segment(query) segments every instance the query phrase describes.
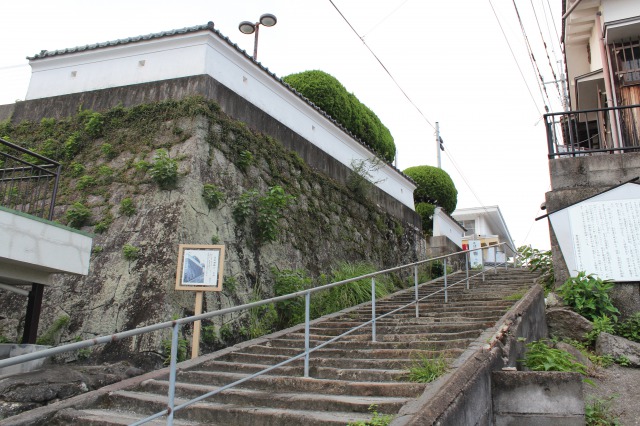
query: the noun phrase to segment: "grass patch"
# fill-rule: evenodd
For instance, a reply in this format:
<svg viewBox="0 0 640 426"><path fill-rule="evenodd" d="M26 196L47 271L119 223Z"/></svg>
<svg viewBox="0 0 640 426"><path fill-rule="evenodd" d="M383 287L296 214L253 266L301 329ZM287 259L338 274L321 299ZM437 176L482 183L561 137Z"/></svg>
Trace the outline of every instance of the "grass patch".
<svg viewBox="0 0 640 426"><path fill-rule="evenodd" d="M528 291L528 289L523 289L519 291L510 295L503 297L503 300L508 301L515 301L513 302L520 300Z"/></svg>
<svg viewBox="0 0 640 426"><path fill-rule="evenodd" d="M614 399L619 396L615 394L611 396L603 399L597 398L589 398L585 405L585 418L587 426L621 426L619 419L612 413L611 406Z"/></svg>
<svg viewBox="0 0 640 426"><path fill-rule="evenodd" d="M409 369L409 373L407 377L408 381L420 383L429 383L435 380L446 372L448 367L448 363L442 354L435 358L430 358L425 355L419 355L413 362Z"/></svg>

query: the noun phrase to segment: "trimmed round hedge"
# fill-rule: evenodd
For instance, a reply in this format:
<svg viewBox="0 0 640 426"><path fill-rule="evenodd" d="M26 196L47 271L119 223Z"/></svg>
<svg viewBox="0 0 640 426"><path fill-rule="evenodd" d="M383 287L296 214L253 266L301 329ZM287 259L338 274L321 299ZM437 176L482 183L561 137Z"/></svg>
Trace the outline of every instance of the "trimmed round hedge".
<svg viewBox="0 0 640 426"><path fill-rule="evenodd" d="M312 70L289 75L283 78L284 81L340 123L348 130L371 147L379 155L388 162L392 162L395 157L396 147L390 132L373 112L363 104L334 77L327 73L317 70Z"/></svg>
<svg viewBox="0 0 640 426"><path fill-rule="evenodd" d="M422 217L422 224L424 232L431 232L433 225L432 219L435 207L440 206L449 214L455 210L457 203L457 190L450 176L444 170L431 166L424 165L407 168L404 172L416 182L417 187L414 193L414 199L416 212Z"/></svg>

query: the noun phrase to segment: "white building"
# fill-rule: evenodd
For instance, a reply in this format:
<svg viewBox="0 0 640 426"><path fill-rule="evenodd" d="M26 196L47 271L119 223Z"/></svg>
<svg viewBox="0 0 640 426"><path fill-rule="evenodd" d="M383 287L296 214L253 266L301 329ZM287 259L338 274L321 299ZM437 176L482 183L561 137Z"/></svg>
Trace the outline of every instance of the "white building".
<svg viewBox="0 0 640 426"><path fill-rule="evenodd" d="M460 223L466 230L462 239L463 247L468 247L469 241L474 240L480 241L482 247L488 247L502 243L507 243L499 248L497 254L494 249L486 250L484 254L484 261L487 263L492 263L496 261L501 262L505 261L505 252L507 257L515 253L516 248L512 239L505 221L498 206L489 206L487 207L481 207L457 209L453 212L451 216Z"/></svg>

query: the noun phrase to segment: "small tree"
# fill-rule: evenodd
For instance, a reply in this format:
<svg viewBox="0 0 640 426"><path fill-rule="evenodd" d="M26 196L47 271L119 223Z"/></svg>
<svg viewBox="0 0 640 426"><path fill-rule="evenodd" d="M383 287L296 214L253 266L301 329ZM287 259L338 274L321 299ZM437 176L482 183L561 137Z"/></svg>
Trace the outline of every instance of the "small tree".
<svg viewBox="0 0 640 426"><path fill-rule="evenodd" d="M450 176L444 170L431 166L424 165L407 168L404 172L416 182L417 187L414 193L414 201L416 205L416 211L422 216L423 231L430 232L433 226L432 218L436 206L442 207L447 213L451 213L455 210L457 203L457 190Z"/></svg>

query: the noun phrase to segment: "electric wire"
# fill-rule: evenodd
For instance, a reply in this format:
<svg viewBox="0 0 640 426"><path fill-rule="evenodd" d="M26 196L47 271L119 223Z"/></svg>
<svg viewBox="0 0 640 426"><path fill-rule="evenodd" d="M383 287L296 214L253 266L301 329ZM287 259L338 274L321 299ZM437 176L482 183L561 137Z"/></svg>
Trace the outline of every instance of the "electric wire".
<svg viewBox="0 0 640 426"><path fill-rule="evenodd" d="M380 25L384 22L391 16L406 4L409 0L404 0L403 2L383 18L363 35L362 38L364 38L372 32Z"/></svg>
<svg viewBox="0 0 640 426"><path fill-rule="evenodd" d="M551 70L553 78L553 82L557 90L560 102L562 96L560 87L558 83L558 79L550 57L546 41L543 34L534 4L533 5L533 0L529 0L533 11L534 16L539 32L548 61L549 66Z"/></svg>
<svg viewBox="0 0 640 426"><path fill-rule="evenodd" d="M417 111L422 117L431 127L435 129L435 126L428 119L420 109L407 94L394 77L378 57L359 34L340 10L335 4L332 0L328 0L351 29L361 41L369 51L384 70L398 88L409 102Z"/></svg>
<svg viewBox="0 0 640 426"><path fill-rule="evenodd" d="M542 114L540 110L537 102L531 90L517 59L514 52L512 47L502 25L494 7L491 1L492 0L488 0L497 22L510 51L522 79L526 87L531 99L540 117Z"/></svg>
<svg viewBox="0 0 640 426"><path fill-rule="evenodd" d="M538 83L538 87L543 98L543 103L545 96L548 101L549 106L545 102L545 109L547 113L550 112L549 107L551 103L549 98L548 93L544 84L544 79L538 65L534 55L533 50L531 46L523 23L517 6L515 0L511 0L514 7L522 33L530 58L531 63L535 73L537 74L539 79Z"/></svg>
<svg viewBox="0 0 640 426"><path fill-rule="evenodd" d="M556 39L560 47L560 51L564 54L564 48L559 35L558 32L557 27L551 6L549 0L546 0L546 1L549 11L553 25L556 35Z"/></svg>

